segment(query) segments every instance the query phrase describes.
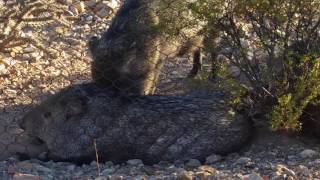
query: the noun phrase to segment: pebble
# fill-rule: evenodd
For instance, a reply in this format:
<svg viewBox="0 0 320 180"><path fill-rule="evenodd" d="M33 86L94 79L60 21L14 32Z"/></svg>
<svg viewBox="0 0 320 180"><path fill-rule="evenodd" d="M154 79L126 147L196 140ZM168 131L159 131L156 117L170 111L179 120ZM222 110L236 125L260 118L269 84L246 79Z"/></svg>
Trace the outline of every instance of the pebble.
<svg viewBox="0 0 320 180"><path fill-rule="evenodd" d="M79 2L76 2L70 6L70 10L75 13L78 14L84 13L85 11L85 6L83 2L81 1L77 1Z"/></svg>
<svg viewBox="0 0 320 180"><path fill-rule="evenodd" d="M293 161L289 161L286 163L290 166L294 166L298 164L297 163Z"/></svg>
<svg viewBox="0 0 320 180"><path fill-rule="evenodd" d="M117 9L119 6L119 1L115 0L110 0L105 3L109 6L107 7L110 7L112 9Z"/></svg>
<svg viewBox="0 0 320 180"><path fill-rule="evenodd" d="M74 171L76 169L76 165L72 164L68 166L67 165L67 170L70 171Z"/></svg>
<svg viewBox="0 0 320 180"><path fill-rule="evenodd" d="M99 176L100 177L96 177L95 180L107 180L107 177Z"/></svg>
<svg viewBox="0 0 320 180"><path fill-rule="evenodd" d="M177 176L177 180L192 180L192 175L187 172L187 171L184 170L180 172L179 173Z"/></svg>
<svg viewBox="0 0 320 180"><path fill-rule="evenodd" d="M109 167L114 165L115 164L111 161L107 161L106 163L105 161L105 166Z"/></svg>
<svg viewBox="0 0 320 180"><path fill-rule="evenodd" d="M65 5L69 5L72 4L72 0L57 0L57 2Z"/></svg>
<svg viewBox="0 0 320 180"><path fill-rule="evenodd" d="M37 180L41 179L40 176L29 174L27 174L15 173L12 178L12 180Z"/></svg>
<svg viewBox="0 0 320 180"><path fill-rule="evenodd" d="M51 169L41 165L35 165L35 168L39 171L47 174L48 173L52 173L52 170Z"/></svg>
<svg viewBox="0 0 320 180"><path fill-rule="evenodd" d="M111 174L115 172L115 169L113 168L106 168L108 169L104 169L101 173L104 175L108 175Z"/></svg>
<svg viewBox="0 0 320 180"><path fill-rule="evenodd" d="M317 155L319 154L315 151L310 149L307 149L303 151L299 154L301 156L299 157L306 158L311 158L316 156Z"/></svg>
<svg viewBox="0 0 320 180"><path fill-rule="evenodd" d="M7 66L4 64L0 63L0 75L3 75L8 73Z"/></svg>
<svg viewBox="0 0 320 180"><path fill-rule="evenodd" d="M195 159L190 159L185 165L188 167L196 167L201 166L201 162L199 160Z"/></svg>
<svg viewBox="0 0 320 180"><path fill-rule="evenodd" d="M244 165L250 162L251 162L251 158L245 157L241 157L238 159L237 160L235 163L235 164L240 165Z"/></svg>
<svg viewBox="0 0 320 180"><path fill-rule="evenodd" d="M198 171L210 173L211 174L215 174L219 172L214 168L210 166L204 165L205 166L201 166L197 168Z"/></svg>
<svg viewBox="0 0 320 180"><path fill-rule="evenodd" d="M256 173L251 173L253 174L244 175L242 179L245 180L264 180L260 175Z"/></svg>
<svg viewBox="0 0 320 180"><path fill-rule="evenodd" d="M298 168L298 172L304 175L305 176L309 176L310 175L310 171L307 167L303 165L299 165Z"/></svg>
<svg viewBox="0 0 320 180"><path fill-rule="evenodd" d="M143 163L142 160L138 159L130 159L132 160L128 160L127 163L128 165L135 166L142 165L143 167Z"/></svg>
<svg viewBox="0 0 320 180"><path fill-rule="evenodd" d="M88 0L84 2L86 6L90 8L94 8L98 2L98 0Z"/></svg>
<svg viewBox="0 0 320 180"><path fill-rule="evenodd" d="M317 166L318 165L319 167L320 163L320 159L317 159L313 161L308 163L309 165L313 166Z"/></svg>
<svg viewBox="0 0 320 180"><path fill-rule="evenodd" d="M278 173L279 171L282 175L282 173L287 175L290 176L296 177L296 173L292 170L283 165L277 165L276 168Z"/></svg>
<svg viewBox="0 0 320 180"><path fill-rule="evenodd" d="M209 156L206 158L205 164L213 164L222 160L222 157L219 155L213 154Z"/></svg>
<svg viewBox="0 0 320 180"><path fill-rule="evenodd" d="M109 16L109 14L110 16L112 11L108 8L106 7L103 7L98 11L95 13L101 18L105 18Z"/></svg>

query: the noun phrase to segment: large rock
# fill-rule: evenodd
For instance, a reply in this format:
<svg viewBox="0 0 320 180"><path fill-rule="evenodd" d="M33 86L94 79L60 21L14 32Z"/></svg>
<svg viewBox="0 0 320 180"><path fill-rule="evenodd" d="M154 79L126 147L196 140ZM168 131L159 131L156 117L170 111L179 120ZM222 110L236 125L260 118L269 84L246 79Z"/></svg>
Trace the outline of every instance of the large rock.
<svg viewBox="0 0 320 180"><path fill-rule="evenodd" d="M101 89L92 84L85 84L67 88L36 107L24 117L20 125L25 130L25 134L41 140L47 145L49 158L56 160L83 162L89 162L95 159L95 142L100 160L123 161L130 159L140 159L148 164L164 160L173 161L179 159L197 159L204 161L206 157L212 154L225 154L239 150L247 143L252 133L251 123L240 115L233 116L227 113L230 109L221 101L226 97L220 92L214 92L210 94L199 93L177 96L166 96L118 97L112 92Z"/></svg>

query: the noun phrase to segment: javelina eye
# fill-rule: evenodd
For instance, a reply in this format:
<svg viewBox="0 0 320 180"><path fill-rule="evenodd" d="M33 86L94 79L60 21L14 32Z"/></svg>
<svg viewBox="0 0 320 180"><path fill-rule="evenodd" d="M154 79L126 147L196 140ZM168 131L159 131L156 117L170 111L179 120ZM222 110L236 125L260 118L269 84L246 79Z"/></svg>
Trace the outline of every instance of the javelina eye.
<svg viewBox="0 0 320 180"><path fill-rule="evenodd" d="M45 112L44 115L45 118L50 118L52 114L50 113L52 112Z"/></svg>

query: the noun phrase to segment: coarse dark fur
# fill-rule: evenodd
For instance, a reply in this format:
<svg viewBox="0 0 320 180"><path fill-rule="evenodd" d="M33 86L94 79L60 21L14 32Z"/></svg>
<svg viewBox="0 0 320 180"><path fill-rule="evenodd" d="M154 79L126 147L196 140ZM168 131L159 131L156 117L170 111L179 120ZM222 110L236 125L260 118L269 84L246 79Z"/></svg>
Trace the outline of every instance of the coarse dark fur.
<svg viewBox="0 0 320 180"><path fill-rule="evenodd" d="M126 94L142 95L153 94L155 90L156 84L165 59L172 57L180 56L193 53L198 53L202 42L202 37L196 34L197 32L191 33L190 37L178 38L168 38L161 33L158 27L161 20L158 14L159 10L152 7L156 0L149 1L145 0L127 0L119 10L115 16L108 30L104 33L100 39L95 37L90 40L89 44L89 48L93 58L92 69L92 76L95 83L100 86L115 89L120 92ZM193 69L189 76L195 76L198 66ZM200 63L200 56L195 56L196 66ZM180 19L176 17L177 21Z"/></svg>
<svg viewBox="0 0 320 180"><path fill-rule="evenodd" d="M251 123L239 114L234 115L227 113L231 110L224 104L225 95L220 92L214 92L210 94L200 93L176 96L158 96L157 95L130 97L130 101L116 97L114 92L101 89L93 84L84 84L67 88L37 106L22 119L20 127L25 130L24 134L39 139L45 143L48 149L49 158L58 161L89 162L95 159L95 151L93 143L96 140L99 157L101 161L111 160L117 162L138 158L149 164L158 162L162 160L169 161L182 160L194 158L201 160L213 153L224 154L234 152L245 146L252 134Z"/></svg>

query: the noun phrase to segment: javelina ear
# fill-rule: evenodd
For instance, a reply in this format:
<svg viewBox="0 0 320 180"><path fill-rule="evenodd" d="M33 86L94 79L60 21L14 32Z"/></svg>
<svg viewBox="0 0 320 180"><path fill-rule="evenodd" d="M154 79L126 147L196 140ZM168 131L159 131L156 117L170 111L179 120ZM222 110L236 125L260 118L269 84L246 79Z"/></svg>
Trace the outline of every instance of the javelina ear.
<svg viewBox="0 0 320 180"><path fill-rule="evenodd" d="M78 117L85 113L86 113L87 109L87 99L85 97L77 96L73 96L68 98L68 102L66 102L67 104L66 109L65 113L66 112L65 116L67 120L71 119L75 117Z"/></svg>

